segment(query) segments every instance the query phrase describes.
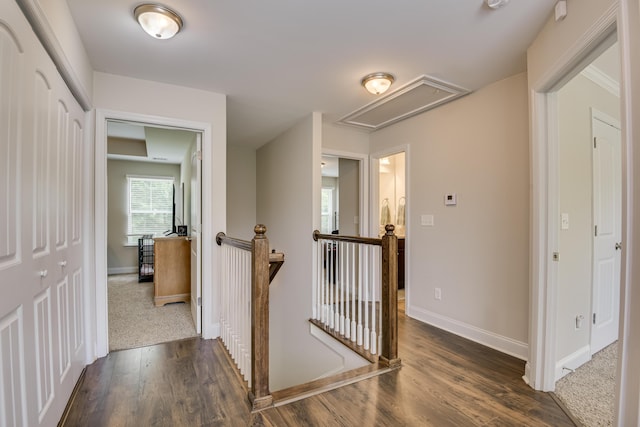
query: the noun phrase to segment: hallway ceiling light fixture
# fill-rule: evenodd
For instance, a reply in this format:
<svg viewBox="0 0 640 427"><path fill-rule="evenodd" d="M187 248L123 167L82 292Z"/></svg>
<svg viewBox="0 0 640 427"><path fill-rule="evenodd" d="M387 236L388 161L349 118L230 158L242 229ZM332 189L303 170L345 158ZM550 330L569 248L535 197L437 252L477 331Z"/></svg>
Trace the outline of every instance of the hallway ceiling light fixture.
<svg viewBox="0 0 640 427"><path fill-rule="evenodd" d="M364 88L370 93L375 95L379 95L387 91L395 79L391 74L384 72L377 72L368 75L362 78L361 83Z"/></svg>
<svg viewBox="0 0 640 427"><path fill-rule="evenodd" d="M136 20L146 33L157 39L169 39L176 35L181 29L183 25L183 21L179 15L173 11L163 6L156 4L142 4L135 8L134 13Z"/></svg>
<svg viewBox="0 0 640 427"><path fill-rule="evenodd" d="M486 0L486 3L488 7L495 10L500 8L504 6L508 3L509 3L509 0Z"/></svg>

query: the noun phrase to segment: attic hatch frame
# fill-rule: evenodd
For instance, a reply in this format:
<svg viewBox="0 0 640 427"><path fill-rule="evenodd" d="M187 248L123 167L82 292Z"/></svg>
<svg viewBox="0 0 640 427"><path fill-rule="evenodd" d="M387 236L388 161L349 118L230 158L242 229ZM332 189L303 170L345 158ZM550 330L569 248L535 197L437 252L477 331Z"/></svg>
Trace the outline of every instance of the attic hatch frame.
<svg viewBox="0 0 640 427"><path fill-rule="evenodd" d="M471 93L469 90L426 75L422 75L403 86L350 113L338 120L338 123L375 131L447 103ZM430 93L422 94L417 92L425 88L434 88ZM375 120L375 115L387 117ZM414 102L420 100L419 96L425 98L423 102ZM408 105L402 105L404 101ZM392 111L382 111L386 109Z"/></svg>

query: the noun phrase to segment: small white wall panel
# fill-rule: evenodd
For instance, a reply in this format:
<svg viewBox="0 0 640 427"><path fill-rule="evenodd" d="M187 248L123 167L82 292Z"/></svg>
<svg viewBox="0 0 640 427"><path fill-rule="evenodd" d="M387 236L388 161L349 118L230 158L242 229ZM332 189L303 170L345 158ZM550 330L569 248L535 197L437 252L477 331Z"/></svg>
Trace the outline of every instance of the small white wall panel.
<svg viewBox="0 0 640 427"><path fill-rule="evenodd" d="M35 88L35 102L33 128L34 139L31 154L33 158L33 178L32 182L33 188L32 194L33 200L33 251L34 257L44 256L49 253L48 213L49 207L49 196L50 184L48 175L49 169L48 154L49 146L50 96L51 88L45 77L40 72L36 72L34 80Z"/></svg>
<svg viewBox="0 0 640 427"><path fill-rule="evenodd" d="M21 307L0 319L0 426L27 426L27 413L25 393L25 367L23 362L22 309Z"/></svg>
<svg viewBox="0 0 640 427"><path fill-rule="evenodd" d="M60 381L61 383L64 379L71 366L70 335L70 314L69 287L67 277L57 285L57 296L56 300L58 305L57 309L58 325L58 345L59 373Z"/></svg>
<svg viewBox="0 0 640 427"><path fill-rule="evenodd" d="M82 270L79 269L73 273L72 280L72 305L73 321L72 325L73 345L74 352L77 352L81 348L84 341L84 298L82 276Z"/></svg>
<svg viewBox="0 0 640 427"><path fill-rule="evenodd" d="M56 247L58 250L67 247L67 214L68 210L67 199L68 188L67 187L68 163L69 151L68 147L69 143L69 112L64 102L58 100L57 106L56 159L56 165L54 169L55 180L56 184L54 201L56 216Z"/></svg>
<svg viewBox="0 0 640 427"><path fill-rule="evenodd" d="M72 207L71 234L72 244L77 244L81 243L82 218L82 179L81 179L83 167L82 168L83 150L83 129L81 124L75 119L72 126L73 167L71 168L72 174L72 184L71 188L72 194Z"/></svg>
<svg viewBox="0 0 640 427"><path fill-rule="evenodd" d="M36 367L37 379L37 407L40 421L43 419L54 398L54 382L52 352L52 336L50 290L49 289L34 299L35 333Z"/></svg>
<svg viewBox="0 0 640 427"><path fill-rule="evenodd" d="M16 39L9 29L0 22L0 112L0 169L0 198L3 202L0 206L0 258L0 270L20 262L19 244L21 227L19 226L20 210L19 196L21 192L18 167L20 160L20 146L18 142L18 130L20 121L21 101L18 91L23 74L23 56L19 45Z"/></svg>

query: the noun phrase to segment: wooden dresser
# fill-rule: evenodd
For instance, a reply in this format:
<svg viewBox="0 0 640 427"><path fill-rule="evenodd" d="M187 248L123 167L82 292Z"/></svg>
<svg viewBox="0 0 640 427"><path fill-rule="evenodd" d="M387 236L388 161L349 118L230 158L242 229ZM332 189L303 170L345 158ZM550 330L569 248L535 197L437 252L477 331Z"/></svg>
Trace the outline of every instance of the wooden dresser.
<svg viewBox="0 0 640 427"><path fill-rule="evenodd" d="M179 237L175 237L164 237L154 238L154 302L155 306L161 306L168 303L175 302L190 302L190 241L183 236Z"/></svg>

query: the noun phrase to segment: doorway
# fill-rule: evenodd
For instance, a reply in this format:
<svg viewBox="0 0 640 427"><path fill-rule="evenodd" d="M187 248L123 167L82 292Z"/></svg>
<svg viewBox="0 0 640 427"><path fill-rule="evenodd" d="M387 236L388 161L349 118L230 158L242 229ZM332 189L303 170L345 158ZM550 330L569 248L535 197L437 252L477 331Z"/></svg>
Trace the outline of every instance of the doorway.
<svg viewBox="0 0 640 427"><path fill-rule="evenodd" d="M192 131L120 120L107 120L107 169L108 189L107 212L107 277L109 346L110 351L149 345L196 336L200 331L199 310L191 310L191 276L195 275L193 283L199 283L199 258L197 229L200 201L200 171L196 154L199 149L200 133ZM168 254L169 258L162 262L154 262L154 258Z"/></svg>
<svg viewBox="0 0 640 427"><path fill-rule="evenodd" d="M557 91L558 143L558 215L560 219L558 234L556 317L556 394L580 421L586 424L612 417L614 402L615 348L596 354L617 341L620 293L621 235L621 186L622 170L620 124L619 69L618 45L612 39L613 44ZM592 381L596 381L602 386L593 388Z"/></svg>
<svg viewBox="0 0 640 427"><path fill-rule="evenodd" d="M203 146L208 147L212 144L210 124L183 120L107 110L96 110L95 176L94 188L95 200L95 249L95 328L96 334L95 357L105 356L109 351L109 326L107 280L108 238L107 222L108 210L107 156L108 148L108 123L112 121L138 124L157 129L188 131L201 136ZM203 304L211 295L212 289L206 288L203 296L198 301L198 311L202 310L201 320L207 318L215 308ZM202 282L212 275L212 267L210 263L202 265L201 261L198 289L202 293ZM211 215L211 199L202 197L203 192L197 200L201 200L200 207L205 215ZM197 152L197 159L210 165L213 159L212 153L205 148L205 153ZM215 333L213 324L202 322L203 327L202 335L208 337ZM198 258L211 257L211 246L202 244ZM201 178L205 188L211 188L213 174L205 172ZM177 188L176 193L176 201L180 201L184 207L189 205L180 194L183 188ZM197 230L201 234L202 224L200 219ZM211 233L209 229L205 228L208 237ZM176 214L180 211L176 202ZM184 188L191 187L187 181Z"/></svg>
<svg viewBox="0 0 640 427"><path fill-rule="evenodd" d="M395 227L394 232L398 238L398 299L399 305L404 311L408 295L407 265L408 259L406 255L407 247L406 242L408 235L408 211L407 207L408 193L407 178L408 174L406 158L406 150L395 150L377 154L372 157L372 192L374 196L372 200L372 232L377 236L382 236L385 232L386 225L391 224Z"/></svg>

